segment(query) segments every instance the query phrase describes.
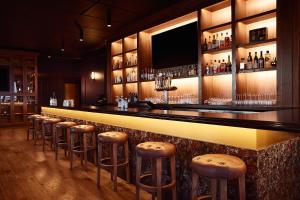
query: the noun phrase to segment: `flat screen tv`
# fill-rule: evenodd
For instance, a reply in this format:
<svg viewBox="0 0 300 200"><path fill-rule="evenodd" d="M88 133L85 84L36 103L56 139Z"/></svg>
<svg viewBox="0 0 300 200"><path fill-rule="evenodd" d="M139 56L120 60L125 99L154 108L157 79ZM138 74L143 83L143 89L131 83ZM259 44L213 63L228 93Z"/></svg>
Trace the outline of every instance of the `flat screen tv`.
<svg viewBox="0 0 300 200"><path fill-rule="evenodd" d="M183 65L196 64L198 59L197 55L198 51L197 41L198 39L197 32L197 21L189 24L152 36L152 60L153 68L159 69L162 68L179 66Z"/></svg>
<svg viewBox="0 0 300 200"><path fill-rule="evenodd" d="M10 91L9 82L9 67L7 66L0 66L0 91L3 92L8 92Z"/></svg>

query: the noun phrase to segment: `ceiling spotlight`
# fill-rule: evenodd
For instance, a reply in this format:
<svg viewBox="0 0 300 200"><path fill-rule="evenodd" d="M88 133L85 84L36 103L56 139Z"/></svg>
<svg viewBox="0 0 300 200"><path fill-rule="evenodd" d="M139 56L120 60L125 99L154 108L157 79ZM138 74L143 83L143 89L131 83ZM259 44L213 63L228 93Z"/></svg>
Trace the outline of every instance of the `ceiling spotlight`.
<svg viewBox="0 0 300 200"><path fill-rule="evenodd" d="M51 59L51 57L52 56L48 55L48 59Z"/></svg>
<svg viewBox="0 0 300 200"><path fill-rule="evenodd" d="M111 27L112 25L112 19L111 21L112 18L111 11L110 7L107 11L106 21L106 25L107 27Z"/></svg>
<svg viewBox="0 0 300 200"><path fill-rule="evenodd" d="M61 48L61 51L64 52L66 50L63 48Z"/></svg>

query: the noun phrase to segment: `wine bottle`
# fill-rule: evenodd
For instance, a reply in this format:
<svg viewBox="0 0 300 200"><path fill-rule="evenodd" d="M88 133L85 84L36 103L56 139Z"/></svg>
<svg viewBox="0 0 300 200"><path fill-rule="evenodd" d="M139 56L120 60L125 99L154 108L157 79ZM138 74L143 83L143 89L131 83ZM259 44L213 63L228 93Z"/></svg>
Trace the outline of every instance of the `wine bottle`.
<svg viewBox="0 0 300 200"><path fill-rule="evenodd" d="M247 69L252 69L253 68L252 63L252 58L251 53L250 51L248 56L247 63Z"/></svg>
<svg viewBox="0 0 300 200"><path fill-rule="evenodd" d="M253 67L254 69L258 69L258 61L257 52L255 52L254 60L253 65Z"/></svg>
<svg viewBox="0 0 300 200"><path fill-rule="evenodd" d="M263 53L264 52L260 51L259 65L259 67L260 69L264 68L264 62Z"/></svg>
<svg viewBox="0 0 300 200"><path fill-rule="evenodd" d="M228 60L226 64L226 72L231 72L231 69L232 65L230 59L230 55L228 55Z"/></svg>

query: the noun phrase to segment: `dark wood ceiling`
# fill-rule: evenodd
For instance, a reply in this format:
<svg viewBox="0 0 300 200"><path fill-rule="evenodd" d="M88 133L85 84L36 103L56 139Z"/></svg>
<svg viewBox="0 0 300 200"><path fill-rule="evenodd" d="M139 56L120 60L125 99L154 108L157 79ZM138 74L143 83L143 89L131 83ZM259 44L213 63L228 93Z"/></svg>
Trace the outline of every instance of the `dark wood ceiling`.
<svg viewBox="0 0 300 200"><path fill-rule="evenodd" d="M140 19L159 11L182 0L96 0L29 0L25 1L15 0L7 0L1 2L0 11L0 48L8 48L30 50L35 50L45 54L53 55L57 55L61 54L60 49L62 45L62 40L64 40L65 51L63 54L67 56L79 56L83 53L99 47L104 43L105 39L111 36L111 34L117 31L122 31L128 24L132 24L136 20ZM106 11L111 7L112 16L112 28L106 27ZM79 42L80 32L78 28L75 24L76 20L84 30L84 42Z"/></svg>

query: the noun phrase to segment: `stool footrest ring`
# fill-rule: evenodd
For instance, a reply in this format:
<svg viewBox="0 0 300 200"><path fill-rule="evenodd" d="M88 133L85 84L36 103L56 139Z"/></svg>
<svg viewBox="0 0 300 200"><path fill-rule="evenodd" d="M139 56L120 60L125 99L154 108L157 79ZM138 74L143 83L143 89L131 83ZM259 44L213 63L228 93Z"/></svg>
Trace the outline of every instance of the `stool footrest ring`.
<svg viewBox="0 0 300 200"><path fill-rule="evenodd" d="M138 186L145 190L152 193L158 191L156 190L160 187L155 186L152 186L141 183L142 179L146 178L147 177L152 176L152 174L145 174L141 176L140 175L140 179L136 184L140 185ZM175 187L176 183L175 180L172 180L172 182L168 184L164 185L161 186L161 189L170 189L174 187Z"/></svg>
<svg viewBox="0 0 300 200"><path fill-rule="evenodd" d="M101 162L98 162L98 165L101 167L114 167L115 165L111 164L107 164L103 163L103 161L110 160L112 159L110 158L104 158L99 161ZM126 161L122 163L119 163L115 166L119 167L120 166L124 166L128 164L128 161Z"/></svg>

